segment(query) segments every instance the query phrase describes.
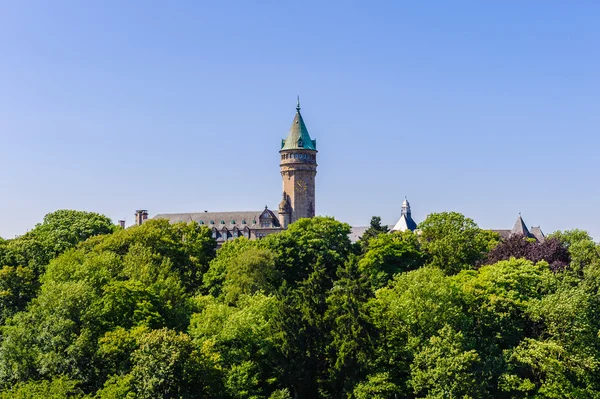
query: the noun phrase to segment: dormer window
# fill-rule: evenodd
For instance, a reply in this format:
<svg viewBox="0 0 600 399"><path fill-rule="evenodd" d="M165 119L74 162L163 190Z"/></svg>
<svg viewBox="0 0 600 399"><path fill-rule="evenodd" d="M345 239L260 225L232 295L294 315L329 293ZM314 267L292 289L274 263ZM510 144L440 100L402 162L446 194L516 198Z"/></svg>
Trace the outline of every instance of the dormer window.
<svg viewBox="0 0 600 399"><path fill-rule="evenodd" d="M224 224L223 225L226 223L224 222L226 221L222 220L221 219L220 224Z"/></svg>
<svg viewBox="0 0 600 399"><path fill-rule="evenodd" d="M199 223L200 225L204 225L204 221L200 220Z"/></svg>
<svg viewBox="0 0 600 399"><path fill-rule="evenodd" d="M246 224L246 220L244 219L242 219L242 224L245 225Z"/></svg>
<svg viewBox="0 0 600 399"><path fill-rule="evenodd" d="M214 220L210 220L210 222L208 222L212 225L215 224Z"/></svg>
<svg viewBox="0 0 600 399"><path fill-rule="evenodd" d="M231 224L235 224L235 220L231 220Z"/></svg>
<svg viewBox="0 0 600 399"><path fill-rule="evenodd" d="M303 147L304 145L302 138L299 138L298 141L298 147Z"/></svg>

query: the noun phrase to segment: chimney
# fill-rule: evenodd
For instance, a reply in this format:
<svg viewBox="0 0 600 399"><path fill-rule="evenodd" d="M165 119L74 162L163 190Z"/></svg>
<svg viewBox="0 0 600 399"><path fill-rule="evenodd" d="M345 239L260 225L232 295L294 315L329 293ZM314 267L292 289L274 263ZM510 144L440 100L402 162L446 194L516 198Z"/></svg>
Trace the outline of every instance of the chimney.
<svg viewBox="0 0 600 399"><path fill-rule="evenodd" d="M124 220L119 220L118 223L120 226L120 227L124 229L125 227L125 225L126 221Z"/></svg>
<svg viewBox="0 0 600 399"><path fill-rule="evenodd" d="M148 211L146 210L136 210L135 217L135 222L137 226L139 226L143 224L148 218Z"/></svg>

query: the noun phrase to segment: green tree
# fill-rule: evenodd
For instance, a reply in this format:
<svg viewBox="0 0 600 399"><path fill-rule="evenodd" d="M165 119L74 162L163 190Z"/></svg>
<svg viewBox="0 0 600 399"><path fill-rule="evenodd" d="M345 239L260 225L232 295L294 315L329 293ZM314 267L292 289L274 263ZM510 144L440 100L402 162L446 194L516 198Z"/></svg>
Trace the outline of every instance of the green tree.
<svg viewBox="0 0 600 399"><path fill-rule="evenodd" d="M387 225L383 226L381 224L381 217L377 216L372 216L369 227L365 230L363 234L360 238L359 242L363 252L366 251L369 245L369 242L372 238L377 237L382 234L388 233L389 229Z"/></svg>
<svg viewBox="0 0 600 399"><path fill-rule="evenodd" d="M469 327L469 316L464 314L459 291L452 287L450 278L437 268L424 267L413 271L397 275L390 285L377 291L375 297L369 301L368 306L370 317L377 330L378 338L374 346L376 353L370 362L372 370L376 373L386 373L386 382L398 387L397 397L409 397L413 394L407 383L410 377L410 366L415 353L428 343L430 338L447 324L458 330Z"/></svg>
<svg viewBox="0 0 600 399"><path fill-rule="evenodd" d="M68 399L83 398L83 392L77 386L77 382L63 377L59 377L50 381L46 380L34 381L30 381L26 383L19 383L10 389L0 392L0 399Z"/></svg>
<svg viewBox="0 0 600 399"><path fill-rule="evenodd" d="M217 252L217 256L210 261L208 270L203 277L202 291L215 297L219 297L222 293L223 286L227 274L228 266L238 258L243 256L242 254L249 250L258 247L259 241L252 241L244 237L239 237L232 241L225 242Z"/></svg>
<svg viewBox="0 0 600 399"><path fill-rule="evenodd" d="M329 279L334 279L338 268L344 264L352 252L352 245L349 238L350 228L348 224L339 222L330 217L303 218L290 225L286 231L268 236L259 242L261 247L270 249L275 255L277 268L282 274L283 279L287 281L289 285L294 285L306 279L313 273L315 266L318 262Z"/></svg>
<svg viewBox="0 0 600 399"><path fill-rule="evenodd" d="M580 276L582 276L587 266L594 264L600 264L600 246L594 242L587 232L581 230L575 229L562 232L560 231L555 232L548 236L549 239L558 239L567 249L571 257L571 269Z"/></svg>
<svg viewBox="0 0 600 399"><path fill-rule="evenodd" d="M326 299L328 290L331 289L331 281L327 274L326 268L317 263L314 267L314 271L294 288L281 292L279 305L273 317L273 324L275 344L279 354L275 359L279 380L291 389L293 397L299 399L319 397L328 380L328 362L325 356L328 336L328 332L325 319L325 313L327 309Z"/></svg>
<svg viewBox="0 0 600 399"><path fill-rule="evenodd" d="M39 273L43 272L43 267L48 264L51 259L93 236L109 234L116 230L116 226L105 216L91 212L68 210L59 210L45 215L43 222L24 235L8 242L4 264L11 266L31 266Z"/></svg>
<svg viewBox="0 0 600 399"><path fill-rule="evenodd" d="M572 353L559 343L552 341L541 341L529 338L525 338L516 348L506 352L506 359L509 365L508 372L502 375L500 381L500 389L511 394L515 398L595 398L600 396L600 387L597 382L595 376L598 372L598 358Z"/></svg>
<svg viewBox="0 0 600 399"><path fill-rule="evenodd" d="M356 259L351 259L345 266L338 271L338 279L335 283L327 298L327 309L325 317L331 336L327 349L331 360L329 368L330 382L330 391L337 396L351 393L354 385L364 377L369 370L370 363L374 350L375 337L376 331L370 320L366 304L373 295L367 278L359 273Z"/></svg>
<svg viewBox="0 0 600 399"><path fill-rule="evenodd" d="M455 331L450 326L446 326L439 331L437 335L430 338L428 343L421 350L417 352L411 365L411 375L410 384L419 397L436 398L474 398L481 397L479 380L476 369L480 357L475 350L467 348L462 333Z"/></svg>
<svg viewBox="0 0 600 399"><path fill-rule="evenodd" d="M429 254L431 265L440 268L448 274L454 274L464 269L470 269L484 259L485 254L499 242L499 236L493 232L479 229L477 225L472 219L468 218L457 212L431 213L418 227L420 234L423 249Z"/></svg>
<svg viewBox="0 0 600 399"><path fill-rule="evenodd" d="M5 266L0 271L0 325L4 324L5 320L18 311L24 309L27 304L36 294L38 287L38 283L34 272L31 268L19 266L15 267Z"/></svg>
<svg viewBox="0 0 600 399"><path fill-rule="evenodd" d="M169 398L196 398L209 397L213 380L210 364L196 351L188 335L165 329L151 331L139 339L139 347L132 355L133 366L131 372L133 388L139 399Z"/></svg>
<svg viewBox="0 0 600 399"><path fill-rule="evenodd" d="M357 399L396 399L401 392L400 388L396 384L392 382L389 373L384 372L373 374L368 376L366 380L357 384L353 392L354 397Z"/></svg>
<svg viewBox="0 0 600 399"><path fill-rule="evenodd" d="M359 270L368 276L374 289L386 285L391 278L398 273L413 270L422 266L425 262L426 258L421 251L417 235L410 231L378 235L370 240L368 249L359 262Z"/></svg>
<svg viewBox="0 0 600 399"><path fill-rule="evenodd" d="M276 270L275 257L272 252L266 249L254 248L250 247L231 261L227 269L225 281L223 287L223 291L225 299L228 303L235 303L241 295L246 295L261 291L268 294L274 292L276 287L281 283L280 273Z"/></svg>
<svg viewBox="0 0 600 399"><path fill-rule="evenodd" d="M191 294L199 288L198 283L183 282L184 278L206 269L212 243L205 240L208 231L206 227L192 226L191 234L186 228L160 221L150 221L139 227L117 231L113 234L89 238L75 249L68 250L48 265L39 294L30 304L25 312L16 313L2 328L3 339L0 343L0 385L4 386L33 379L51 379L62 374L81 382L81 388L87 392L102 387L110 372L115 372L114 358L99 356L101 340L106 334L119 328L127 330L140 326L151 328L167 327L182 330L188 327L191 310ZM127 346L123 346L119 359L127 360ZM203 258L198 252L209 254Z"/></svg>
<svg viewBox="0 0 600 399"><path fill-rule="evenodd" d="M277 374L274 365L277 354L275 347L272 328L273 316L276 311L277 301L275 297L257 293L253 295L241 295L235 307L229 306L209 296L198 298L200 312L193 315L190 322L189 333L196 348L207 358L214 362L216 368L223 370L222 381L225 388L232 397L266 396L278 385Z"/></svg>

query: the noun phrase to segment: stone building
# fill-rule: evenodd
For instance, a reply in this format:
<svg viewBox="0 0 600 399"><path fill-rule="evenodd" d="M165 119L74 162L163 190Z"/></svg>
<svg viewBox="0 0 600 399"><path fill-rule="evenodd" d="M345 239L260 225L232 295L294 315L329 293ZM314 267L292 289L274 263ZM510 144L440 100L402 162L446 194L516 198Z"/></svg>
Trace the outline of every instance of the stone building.
<svg viewBox="0 0 600 399"><path fill-rule="evenodd" d="M315 213L315 178L317 171L317 156L316 141L311 138L300 111L300 104L298 99L295 116L286 138L281 140L280 155L280 170L282 178L282 199L277 210L277 214L266 206L262 211L218 212L166 213L156 215L153 219L166 219L173 223L194 221L212 229L214 237L219 244L242 236L251 239L259 239L271 234L279 232L285 229L292 223L301 218L314 217ZM136 224L140 226L147 218L148 212L144 210L136 212Z"/></svg>

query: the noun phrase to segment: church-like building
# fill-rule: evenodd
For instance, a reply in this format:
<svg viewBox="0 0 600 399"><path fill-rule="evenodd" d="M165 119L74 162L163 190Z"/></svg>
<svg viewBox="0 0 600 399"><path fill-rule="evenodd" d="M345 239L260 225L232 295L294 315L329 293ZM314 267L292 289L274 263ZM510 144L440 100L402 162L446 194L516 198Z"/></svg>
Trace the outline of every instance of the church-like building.
<svg viewBox="0 0 600 399"><path fill-rule="evenodd" d="M155 215L155 219L167 219L172 223L193 221L211 228L213 232L213 237L220 243L243 236L252 239L260 239L269 234L276 233L287 228L292 223L301 218L315 217L315 179L317 171L317 141L311 138L300 111L300 104L298 99L295 115L287 137L281 141L280 156L280 170L282 178L282 199L276 212L266 208L256 211L226 212L168 213ZM148 214L147 210L138 210L136 214L136 224L142 224L147 218Z"/></svg>

